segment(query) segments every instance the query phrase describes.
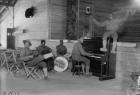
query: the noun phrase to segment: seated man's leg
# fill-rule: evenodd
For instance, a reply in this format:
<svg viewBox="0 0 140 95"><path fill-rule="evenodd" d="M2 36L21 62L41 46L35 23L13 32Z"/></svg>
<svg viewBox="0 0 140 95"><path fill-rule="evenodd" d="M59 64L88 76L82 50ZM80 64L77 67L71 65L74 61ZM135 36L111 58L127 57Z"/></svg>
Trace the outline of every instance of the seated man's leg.
<svg viewBox="0 0 140 95"><path fill-rule="evenodd" d="M44 59L43 61L45 62L48 69L48 71L49 71L53 70L54 66L54 58L50 57L52 58Z"/></svg>
<svg viewBox="0 0 140 95"><path fill-rule="evenodd" d="M31 61L30 60L30 64L35 64L40 62L45 59L44 58L42 55L40 55L36 57Z"/></svg>
<svg viewBox="0 0 140 95"><path fill-rule="evenodd" d="M86 64L86 74L89 74L90 60L87 58L82 56L79 58L79 61L85 62L83 63ZM82 68L83 70L85 69L83 68ZM83 66L83 65L82 64L82 66Z"/></svg>
<svg viewBox="0 0 140 95"><path fill-rule="evenodd" d="M43 72L46 79L48 76L48 72L47 68L46 63L41 60L44 60L44 57L42 55L38 55L40 56L34 58L33 60L28 62L27 65L30 66L36 66L37 65L43 68Z"/></svg>
<svg viewBox="0 0 140 95"><path fill-rule="evenodd" d="M39 66L43 68L44 78L47 78L48 76L48 70L45 62L43 61L42 61L38 63L38 67Z"/></svg>
<svg viewBox="0 0 140 95"><path fill-rule="evenodd" d="M118 35L115 31L112 35L113 39L113 44L111 52L114 53L115 53L115 51L117 44Z"/></svg>
<svg viewBox="0 0 140 95"><path fill-rule="evenodd" d="M22 69L23 67L23 61L18 59L17 60L17 64L18 68Z"/></svg>
<svg viewBox="0 0 140 95"><path fill-rule="evenodd" d="M105 34L104 32L103 39L103 48L101 48L101 51L107 51L106 47L107 43L107 39L110 35L109 31L108 33L107 31Z"/></svg>

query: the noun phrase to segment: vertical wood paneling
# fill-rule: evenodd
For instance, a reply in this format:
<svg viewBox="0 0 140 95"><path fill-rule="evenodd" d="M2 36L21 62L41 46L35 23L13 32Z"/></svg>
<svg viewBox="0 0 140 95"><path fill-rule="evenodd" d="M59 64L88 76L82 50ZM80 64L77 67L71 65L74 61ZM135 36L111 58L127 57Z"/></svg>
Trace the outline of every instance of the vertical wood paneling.
<svg viewBox="0 0 140 95"><path fill-rule="evenodd" d="M51 23L50 21L51 25L51 39L65 39L66 24L66 1L68 0L51 0Z"/></svg>
<svg viewBox="0 0 140 95"><path fill-rule="evenodd" d="M129 18L129 19L125 24L122 30L122 31L119 36L119 41L130 42L140 42L140 17L139 19L140 15L140 13L138 10L135 15Z"/></svg>
<svg viewBox="0 0 140 95"><path fill-rule="evenodd" d="M90 17L86 15L85 12L86 7L89 6L93 8L92 12L92 16L98 20L98 21L102 22L108 19L108 15L112 13L113 12L117 11L120 7L124 7L124 6L129 4L131 0L79 0L80 2L79 13L80 15L79 20L80 34L84 33L82 32L84 31L80 31L86 28L87 28L87 31L84 32L90 31L90 32L94 33L94 36L103 36L103 35L106 31L105 27L101 27L94 25L93 24L94 29L92 29L92 31L89 30L90 26L89 25L89 20L93 20L88 18ZM67 11L67 14L69 14L72 12L68 12L71 10L66 10L69 7L69 9L73 10L72 7L73 6L75 6L77 9L77 0L56 0L52 0L52 27L53 31L52 33L57 33L64 34L62 37L63 39L65 36L65 32L67 33L68 29L68 25L66 28L66 18L70 18L69 17L68 15L66 17L66 11ZM122 32L119 32L119 41L132 42L139 42L140 40L140 31L139 33L140 27L140 14L139 9L136 14L133 16L128 18L128 21L125 22L123 26L118 30ZM75 29L71 30L75 32L69 35L73 35L75 36L73 38L78 35L77 22L77 14L76 17L76 21L71 15L71 21L73 20L73 22L69 22L76 25L69 27ZM68 3L73 5L71 6L67 5L67 7L66 8L66 3L69 1L71 3ZM58 25L54 25L55 23L58 24L60 24L59 26L59 28L56 27ZM54 30L53 28L54 26L55 28ZM68 22L69 19L67 19ZM59 16L59 20L58 18ZM58 29L58 31L56 30ZM54 36L53 34L52 36ZM74 2L76 3L73 3ZM68 33L69 34L69 31Z"/></svg>

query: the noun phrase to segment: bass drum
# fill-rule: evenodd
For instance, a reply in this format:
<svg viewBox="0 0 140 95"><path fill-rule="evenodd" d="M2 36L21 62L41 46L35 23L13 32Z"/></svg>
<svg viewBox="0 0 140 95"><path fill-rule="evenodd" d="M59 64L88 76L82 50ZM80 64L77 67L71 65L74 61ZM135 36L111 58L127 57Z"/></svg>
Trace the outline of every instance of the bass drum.
<svg viewBox="0 0 140 95"><path fill-rule="evenodd" d="M65 72L63 71L67 70L68 66L68 61L65 57L61 56L60 56L56 57L56 59L54 61L54 70L58 72Z"/></svg>

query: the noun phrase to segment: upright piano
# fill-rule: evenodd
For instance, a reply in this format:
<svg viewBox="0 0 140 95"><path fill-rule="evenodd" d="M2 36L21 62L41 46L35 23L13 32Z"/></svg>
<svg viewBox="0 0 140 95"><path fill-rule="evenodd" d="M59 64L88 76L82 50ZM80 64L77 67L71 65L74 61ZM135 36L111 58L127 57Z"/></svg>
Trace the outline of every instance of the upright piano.
<svg viewBox="0 0 140 95"><path fill-rule="evenodd" d="M90 73L91 71L93 75L101 78L104 76L110 76L111 73L111 77L110 79L113 78L111 79L115 78L115 74L116 62L116 54L114 54L110 53L108 59L106 59L106 52L104 52L100 51L100 48L102 48L102 37L94 37L90 39L84 39L84 40L83 44L82 44L85 51L93 54L94 55L100 56L98 57L100 58L96 57L91 57L93 56L89 57L89 58L91 62L90 65ZM106 78L108 79L110 78ZM103 80L105 80L104 78Z"/></svg>

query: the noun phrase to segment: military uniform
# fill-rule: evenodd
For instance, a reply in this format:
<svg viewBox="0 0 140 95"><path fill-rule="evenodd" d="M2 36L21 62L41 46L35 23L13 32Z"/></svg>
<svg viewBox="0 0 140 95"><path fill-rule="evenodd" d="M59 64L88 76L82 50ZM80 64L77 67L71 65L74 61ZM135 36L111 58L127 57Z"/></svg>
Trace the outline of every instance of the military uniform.
<svg viewBox="0 0 140 95"><path fill-rule="evenodd" d="M52 49L47 46L43 45L41 45L37 47L37 50L40 56L41 55L47 54L52 52ZM54 67L54 59L55 58L51 57L47 59L45 59L44 58L43 63L44 61L48 69L48 71L51 71Z"/></svg>
<svg viewBox="0 0 140 95"><path fill-rule="evenodd" d="M45 54L53 52L52 51L52 49L47 46L46 46L41 45L37 47L37 50L39 54Z"/></svg>
<svg viewBox="0 0 140 95"><path fill-rule="evenodd" d="M85 63L87 65L91 64L90 63L90 60L84 56L90 56L92 54L87 53L83 48L80 42L78 42L76 43L75 44L72 51L72 59L77 61L81 61Z"/></svg>
<svg viewBox="0 0 140 95"><path fill-rule="evenodd" d="M25 61L26 62L28 66L32 66L39 65L41 67L46 67L46 63L41 60L45 60L44 59L42 55L36 56L38 57L33 57L33 53L31 49L30 51L30 49L26 47L24 48L23 49L21 52L20 60L23 61Z"/></svg>
<svg viewBox="0 0 140 95"><path fill-rule="evenodd" d="M58 57L60 55L64 56L67 52L67 50L66 46L62 45L58 45L56 48Z"/></svg>

